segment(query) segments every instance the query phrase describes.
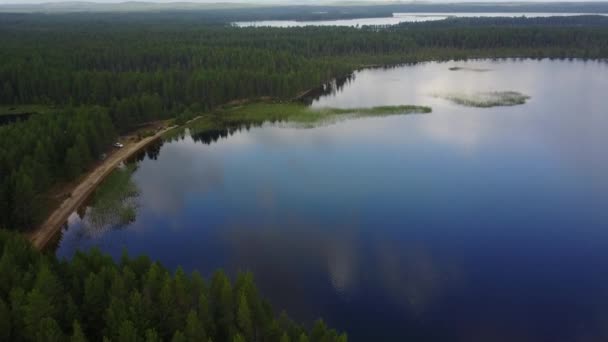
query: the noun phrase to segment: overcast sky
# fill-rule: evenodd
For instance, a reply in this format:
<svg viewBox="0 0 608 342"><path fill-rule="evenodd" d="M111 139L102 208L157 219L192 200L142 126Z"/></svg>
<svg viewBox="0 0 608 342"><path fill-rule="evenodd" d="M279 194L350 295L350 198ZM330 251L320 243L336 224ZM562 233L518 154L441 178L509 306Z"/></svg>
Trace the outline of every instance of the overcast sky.
<svg viewBox="0 0 608 342"><path fill-rule="evenodd" d="M288 0L284 1L278 0L0 0L0 4L29 4L67 2L85 2L108 3L117 3L129 1L152 2L162 3L181 2L214 3L228 2L247 3L259 3L264 2L269 3L284 3L286 4L295 2L300 3L313 2L311 3L326 2L338 2L341 0L328 0L324 1L316 0ZM426 0L426 2L527 2L524 0L430 0ZM599 2L606 1L608 0L527 0L533 2ZM350 2L356 1L363 2L394 2L396 1L378 0L347 0Z"/></svg>
<svg viewBox="0 0 608 342"><path fill-rule="evenodd" d="M278 4L282 3L286 4L293 3L303 3L338 2L341 0L282 0L284 1L278 0L0 0L0 4L32 4L47 3L70 2L85 2L108 3L117 3L129 1L152 2L162 3L181 2L214 3L230 2L235 3L269 3ZM437 3L456 2L526 2L526 0L422 0L418 2L433 2ZM527 0L531 2L602 2L608 0ZM396 1L378 0L347 0L351 2L357 1L362 2L394 2Z"/></svg>

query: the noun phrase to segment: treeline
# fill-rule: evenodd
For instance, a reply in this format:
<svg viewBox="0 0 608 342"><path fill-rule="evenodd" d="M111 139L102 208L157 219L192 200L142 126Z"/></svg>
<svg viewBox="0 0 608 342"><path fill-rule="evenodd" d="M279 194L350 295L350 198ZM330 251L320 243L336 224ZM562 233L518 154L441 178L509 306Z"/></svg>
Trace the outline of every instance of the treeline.
<svg viewBox="0 0 608 342"><path fill-rule="evenodd" d="M43 212L45 192L59 180L72 179L105 150L116 136L148 121L177 117L180 122L232 100L266 96L288 99L338 76L343 76L362 66L472 57L563 57L608 58L608 26L579 27L576 20L569 26L538 26L538 19L516 18L509 22L518 25L465 25L445 27L426 24L388 27L365 27L237 28L224 25L209 25L154 15L140 14L134 22L119 20L123 14L87 14L89 21L85 23L75 15L62 15L60 21L52 15L28 14L0 14L0 105L15 107L34 104L54 108L55 114L33 115L30 120L0 128L0 226L24 230L35 225Z"/></svg>
<svg viewBox="0 0 608 342"><path fill-rule="evenodd" d="M60 105L100 105L115 108L116 117L123 117L129 107L136 107L135 102L152 101L161 104L159 112L177 111L194 104L204 109L238 98L264 96L289 97L300 91L315 87L332 77L345 74L363 64L450 58L471 55L503 57L513 55L598 58L608 55L608 22L603 27L534 27L538 19L515 18L507 21L519 27L504 27L505 23L478 29L467 24L456 27L416 26L408 25L381 29L372 27L363 29L330 27L280 28L240 28L176 24L167 28L168 23L118 24L89 28L67 22L48 25L0 26L1 59L0 72L0 104L46 103ZM128 129L131 122L125 119L118 130ZM109 19L99 14L101 23Z"/></svg>
<svg viewBox="0 0 608 342"><path fill-rule="evenodd" d="M533 12L548 13L608 13L608 4L598 1L576 2L552 2L464 3L387 3L350 5L346 4L330 5L309 4L303 5L278 5L255 3L240 6L236 4L177 2L169 3L135 2L113 3L83 3L66 1L62 3L20 4L0 5L0 12L27 13L37 12L59 14L76 12L83 22L88 21L90 12L107 12L120 13L118 20L131 21L141 19L141 12L155 19L165 18L202 22L222 22L264 20L323 20L380 17L390 17L394 13L427 13L431 12L440 13L453 12L470 13L499 13L503 12L514 13L529 13ZM58 16L52 16L46 20L55 20Z"/></svg>
<svg viewBox="0 0 608 342"><path fill-rule="evenodd" d="M449 17L444 20L440 20L414 23L410 22L399 23L397 26L401 28L407 27L418 28L433 28L466 27L486 27L491 26L507 28L512 27L608 27L608 15L584 15L562 16L538 17L527 17L523 15L519 17L484 17L476 16L473 12L470 17Z"/></svg>
<svg viewBox="0 0 608 342"><path fill-rule="evenodd" d="M147 341L204 341L250 342L255 341L280 342L346 342L346 336L328 328L322 321L316 321L310 332L283 315L276 317L269 304L261 298L249 273L239 274L232 284L222 271L216 272L208 283L197 271L188 276L179 268L173 275L159 264L144 257L132 259L124 255L118 264L95 249L88 254L78 253L69 261L59 261L52 255L45 255L33 250L27 241L13 233L0 231L0 341L7 341Z"/></svg>
<svg viewBox="0 0 608 342"><path fill-rule="evenodd" d="M0 227L29 227L38 221L43 213L46 202L42 196L51 186L61 180L70 180L77 176L106 149L117 135L107 110L101 107L87 107L61 110L54 114L33 115L29 120L0 127Z"/></svg>

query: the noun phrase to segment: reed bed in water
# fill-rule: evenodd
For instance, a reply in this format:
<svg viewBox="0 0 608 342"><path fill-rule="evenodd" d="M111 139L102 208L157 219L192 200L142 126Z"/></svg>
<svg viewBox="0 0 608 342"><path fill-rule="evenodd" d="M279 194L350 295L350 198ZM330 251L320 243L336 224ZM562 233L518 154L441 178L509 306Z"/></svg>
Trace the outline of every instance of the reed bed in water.
<svg viewBox="0 0 608 342"><path fill-rule="evenodd" d="M493 91L491 92L461 93L434 94L435 97L442 98L463 106L486 108L500 106L511 106L525 104L530 97L521 93L513 91Z"/></svg>

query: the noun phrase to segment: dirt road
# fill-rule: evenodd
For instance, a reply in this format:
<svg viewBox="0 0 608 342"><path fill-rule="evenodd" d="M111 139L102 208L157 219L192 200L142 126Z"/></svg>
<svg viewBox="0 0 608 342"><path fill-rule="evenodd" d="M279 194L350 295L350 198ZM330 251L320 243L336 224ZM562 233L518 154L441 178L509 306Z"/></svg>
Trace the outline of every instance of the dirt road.
<svg viewBox="0 0 608 342"><path fill-rule="evenodd" d="M139 141L126 143L124 147L113 153L99 165L88 173L76 187L71 191L71 195L60 204L50 215L43 224L28 236L34 247L41 250L60 232L61 228L68 218L88 197L105 178L123 161L150 143L159 138L164 133L176 127L168 127L158 132L154 135L143 139Z"/></svg>

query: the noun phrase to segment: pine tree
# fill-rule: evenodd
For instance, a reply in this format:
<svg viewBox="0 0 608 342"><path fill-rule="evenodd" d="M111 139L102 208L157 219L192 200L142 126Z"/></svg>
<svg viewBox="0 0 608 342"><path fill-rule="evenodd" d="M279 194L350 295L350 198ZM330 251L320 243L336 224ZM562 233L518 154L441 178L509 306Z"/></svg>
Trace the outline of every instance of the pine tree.
<svg viewBox="0 0 608 342"><path fill-rule="evenodd" d="M83 163L78 147L74 146L67 150L65 164L65 171L69 178L75 178L80 174Z"/></svg>
<svg viewBox="0 0 608 342"><path fill-rule="evenodd" d="M68 322L72 321L73 322L79 319L80 315L79 308L75 302L74 303L73 297L71 294L67 294L66 296L65 313L65 321Z"/></svg>
<svg viewBox="0 0 608 342"><path fill-rule="evenodd" d="M35 282L34 287L39 290L42 295L48 298L54 310L52 316L54 317L57 312L63 311L62 304L63 303L64 291L59 280L54 272L50 267L48 263L44 262L40 265Z"/></svg>
<svg viewBox="0 0 608 342"><path fill-rule="evenodd" d="M17 269L15 266L17 263L17 259L16 261L12 252L5 250L0 257L0 296L7 296L10 292L13 287L19 283L19 277L17 273ZM6 249L11 248L7 246Z"/></svg>
<svg viewBox="0 0 608 342"><path fill-rule="evenodd" d="M159 311L160 323L159 329L163 338L168 338L172 336L175 331L179 328L180 322L176 320L176 316L174 315L175 305L175 298L173 290L172 281L169 275L166 273L163 283L159 298L158 306L157 310Z"/></svg>
<svg viewBox="0 0 608 342"><path fill-rule="evenodd" d="M198 313L197 315L201 321L204 329L210 337L215 335L215 326L213 322L213 318L210 312L209 302L205 293L201 293L199 297L197 308Z"/></svg>
<svg viewBox="0 0 608 342"><path fill-rule="evenodd" d="M175 273L174 278L174 286L175 302L174 315L176 315L175 319L182 322L185 321L187 310L191 302L189 294L188 280L182 268L178 267Z"/></svg>
<svg viewBox="0 0 608 342"><path fill-rule="evenodd" d="M137 331L133 324L130 320L127 320L122 323L118 332L118 336L117 341L120 342L137 342L138 340Z"/></svg>
<svg viewBox="0 0 608 342"><path fill-rule="evenodd" d="M24 290L20 287L14 287L10 292L10 300L11 316L12 318L11 323L14 335L26 335L26 324L25 320L27 303L27 296Z"/></svg>
<svg viewBox="0 0 608 342"><path fill-rule="evenodd" d="M14 101L14 95L13 88L9 82L4 82L3 90L1 94L2 96L2 102L5 103L12 104Z"/></svg>
<svg viewBox="0 0 608 342"><path fill-rule="evenodd" d="M46 318L52 317L55 311L51 303L50 299L45 296L37 289L33 289L27 296L27 302L24 313L25 333L33 339L37 338L37 335L39 331L41 322ZM49 328L52 324L45 322L50 325L45 328Z"/></svg>
<svg viewBox="0 0 608 342"><path fill-rule="evenodd" d="M6 302L5 302L0 295L0 341L10 341L11 333L11 315L10 310Z"/></svg>
<svg viewBox="0 0 608 342"><path fill-rule="evenodd" d="M180 330L177 330L174 334L171 340L171 342L186 342L188 341L184 335Z"/></svg>
<svg viewBox="0 0 608 342"><path fill-rule="evenodd" d="M61 342L65 341L65 337L62 332L59 326L55 320L49 317L45 317L39 322L38 329L36 333L36 340L39 342Z"/></svg>
<svg viewBox="0 0 608 342"><path fill-rule="evenodd" d="M84 334L78 321L74 321L73 324L73 331L70 340L70 342L87 342L87 339Z"/></svg>
<svg viewBox="0 0 608 342"><path fill-rule="evenodd" d="M16 224L22 227L29 227L33 222L35 215L37 204L35 197L35 188L32 179L26 171L21 171L16 177L13 202L14 208L13 216Z"/></svg>
<svg viewBox="0 0 608 342"><path fill-rule="evenodd" d="M126 304L123 300L112 297L110 300L110 304L106 310L105 315L105 331L104 335L112 339L119 338L119 335L122 331L123 325L128 319ZM132 322L129 323L132 325Z"/></svg>
<svg viewBox="0 0 608 342"><path fill-rule="evenodd" d="M241 291L241 293L238 304L237 309L237 324L243 335L247 340L251 340L253 337L253 327L250 310L249 309L249 305L246 297L244 291Z"/></svg>
<svg viewBox="0 0 608 342"><path fill-rule="evenodd" d="M213 310L214 320L217 326L217 340L227 340L232 334L234 327L234 309L232 289L229 281L223 271L217 271L214 275L211 284L211 293L213 300Z"/></svg>
<svg viewBox="0 0 608 342"><path fill-rule="evenodd" d="M129 302L128 315L138 331L146 331L150 325L150 316L144 304L141 294L137 290L133 290L129 298Z"/></svg>
<svg viewBox="0 0 608 342"><path fill-rule="evenodd" d="M108 305L106 304L105 285L102 276L90 273L88 277L86 278L84 286L84 301L83 305L82 316L85 320L87 336L90 334L96 333L103 324L103 318L104 308Z"/></svg>
<svg viewBox="0 0 608 342"><path fill-rule="evenodd" d="M280 342L289 342L291 341L287 333L285 331L281 337Z"/></svg>
<svg viewBox="0 0 608 342"><path fill-rule="evenodd" d="M321 342L327 331L327 327L324 322L324 321L320 319L315 322L315 323L311 332L311 334L310 338L311 342Z"/></svg>
<svg viewBox="0 0 608 342"><path fill-rule="evenodd" d="M233 342L246 342L245 338L241 335L239 334L237 334L233 336L232 341Z"/></svg>
<svg viewBox="0 0 608 342"><path fill-rule="evenodd" d="M147 329L145 335L145 342L161 342L161 340L159 336L155 329Z"/></svg>
<svg viewBox="0 0 608 342"><path fill-rule="evenodd" d="M200 321L195 311L191 310L188 314L186 321L185 333L185 337L186 337L188 341L207 341L207 337L204 330L203 326Z"/></svg>

